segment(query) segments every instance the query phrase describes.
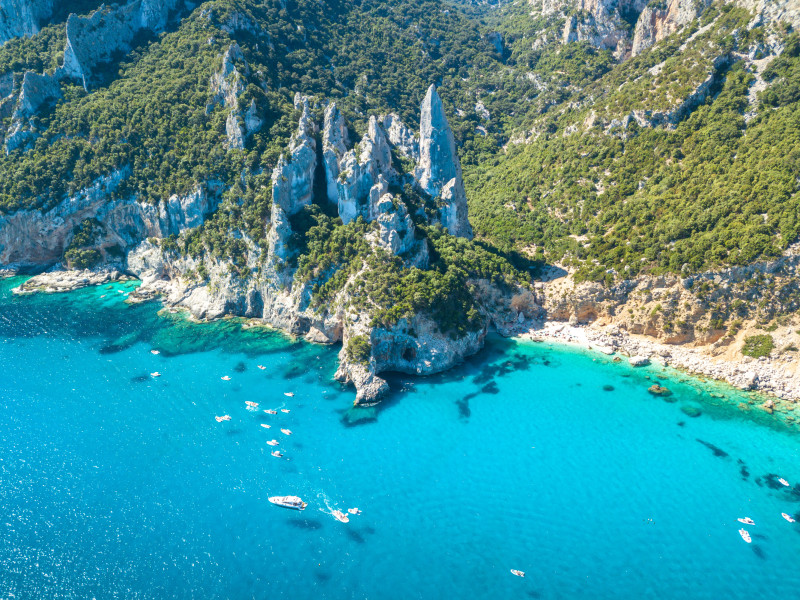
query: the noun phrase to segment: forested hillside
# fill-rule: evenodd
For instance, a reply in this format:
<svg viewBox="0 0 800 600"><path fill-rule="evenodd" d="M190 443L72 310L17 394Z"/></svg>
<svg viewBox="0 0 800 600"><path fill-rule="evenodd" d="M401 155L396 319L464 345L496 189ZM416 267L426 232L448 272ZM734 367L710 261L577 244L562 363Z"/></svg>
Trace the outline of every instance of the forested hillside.
<svg viewBox="0 0 800 600"><path fill-rule="evenodd" d="M175 1L162 28L142 31L82 80L65 79L27 115L17 104L26 71L52 74L63 68L67 10L56 9L37 35L12 39L0 47L0 112L7 151L0 159L0 213L33 207L48 209L109 174L126 173L108 197L133 197L155 204L212 180L236 195L248 229L269 204L266 182L296 123L295 92L335 101L357 135L364 133L368 115L396 111L405 122L413 122L426 87L435 82L445 103L465 170L471 219L478 238L505 251L519 251L538 260L576 267L582 276L603 281L645 272L691 272L778 255L798 239L798 39L790 17L757 16L747 1L697 4L681 20L643 40L643 20L657 7L593 4L582 14L569 2L486 2L430 0L293 1L217 0L194 6ZM235 42L247 67L237 104L261 125L232 147L228 138L229 105L215 99L209 83L219 69L221 55ZM87 16L99 4L88 0L72 7Z"/></svg>

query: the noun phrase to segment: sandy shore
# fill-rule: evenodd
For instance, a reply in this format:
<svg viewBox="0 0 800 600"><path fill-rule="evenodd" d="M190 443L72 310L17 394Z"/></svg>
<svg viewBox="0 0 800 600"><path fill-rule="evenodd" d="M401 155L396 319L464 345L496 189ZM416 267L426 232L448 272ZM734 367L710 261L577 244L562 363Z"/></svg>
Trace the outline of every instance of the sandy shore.
<svg viewBox="0 0 800 600"><path fill-rule="evenodd" d="M726 382L742 390L756 390L775 397L791 405L785 408L796 408L800 399L800 381L797 360L741 357L738 361L710 356L706 347L693 347L662 344L649 338L629 334L612 325L604 326L572 326L563 322L546 322L517 336L521 339L539 340L550 340L595 350L608 354L617 353L630 357L632 363L638 360L642 362L654 361L700 375ZM770 410L775 403L768 399L765 408Z"/></svg>

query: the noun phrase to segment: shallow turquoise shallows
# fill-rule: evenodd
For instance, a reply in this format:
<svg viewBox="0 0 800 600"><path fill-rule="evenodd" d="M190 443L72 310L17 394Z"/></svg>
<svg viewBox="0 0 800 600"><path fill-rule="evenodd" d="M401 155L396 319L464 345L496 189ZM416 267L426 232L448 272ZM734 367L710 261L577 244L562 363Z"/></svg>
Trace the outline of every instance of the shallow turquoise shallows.
<svg viewBox="0 0 800 600"><path fill-rule="evenodd" d="M708 385L655 367L642 370L595 355L539 344L492 339L487 350L447 374L427 379L391 378L396 393L377 411L351 409L353 393L332 381L337 351L297 342L261 329L243 330L237 320L193 325L179 315L158 315L159 304L128 306L123 300L134 284L117 284L61 295L13 298L8 291L19 279L0 282L0 598L39 598L492 599L505 598L800 598L800 523L788 523L780 513L800 514L800 437L756 408L747 413L736 406L749 397L710 398ZM268 496L297 494L310 504L303 513L272 506ZM347 525L334 520L331 510L362 509ZM646 388L658 381L674 393L665 399L650 395ZM267 441L275 438L285 458L273 457ZM742 527L753 535L748 545L737 532ZM742 526L736 518L753 517L755 526ZM693 407L703 412L695 418L682 411ZM525 579L510 574L510 568L526 571Z"/></svg>

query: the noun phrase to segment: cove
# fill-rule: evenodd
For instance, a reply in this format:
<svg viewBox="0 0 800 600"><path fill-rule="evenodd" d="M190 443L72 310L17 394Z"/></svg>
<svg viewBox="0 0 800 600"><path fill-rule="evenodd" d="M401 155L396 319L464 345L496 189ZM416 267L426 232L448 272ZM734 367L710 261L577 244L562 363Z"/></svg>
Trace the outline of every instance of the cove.
<svg viewBox="0 0 800 600"><path fill-rule="evenodd" d="M351 409L353 392L333 381L337 349L314 346L230 319L201 325L162 311L157 303L126 305L123 300L136 283L115 284L59 295L12 296L8 291L22 280L0 280L0 593L9 598L128 598L695 598L794 597L799 585L800 528L780 516L800 513L800 439L794 430L767 414L737 410L738 398L711 398L708 384L656 367L636 370L590 353L549 345L491 338L486 350L450 372L429 378L391 377L394 394L375 411ZM271 506L267 497L295 493L310 504L302 514ZM363 512L342 525L329 512L357 506ZM745 516L754 518L749 546L737 533ZM646 390L656 382L671 390L669 398L655 397ZM273 437L286 457L270 456ZM524 580L509 574L511 568L526 571ZM699 408L700 416L690 417L684 407ZM232 420L218 424L213 417L227 414ZM248 410L244 401L258 402L258 411Z"/></svg>

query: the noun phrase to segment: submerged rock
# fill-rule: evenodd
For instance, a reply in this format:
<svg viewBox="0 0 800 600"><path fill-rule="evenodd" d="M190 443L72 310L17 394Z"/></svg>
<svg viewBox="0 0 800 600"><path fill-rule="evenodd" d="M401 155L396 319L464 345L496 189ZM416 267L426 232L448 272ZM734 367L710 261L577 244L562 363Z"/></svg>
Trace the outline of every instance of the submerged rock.
<svg viewBox="0 0 800 600"><path fill-rule="evenodd" d="M654 395L659 396L670 396L672 393L668 388L655 384L648 388L648 392Z"/></svg>

